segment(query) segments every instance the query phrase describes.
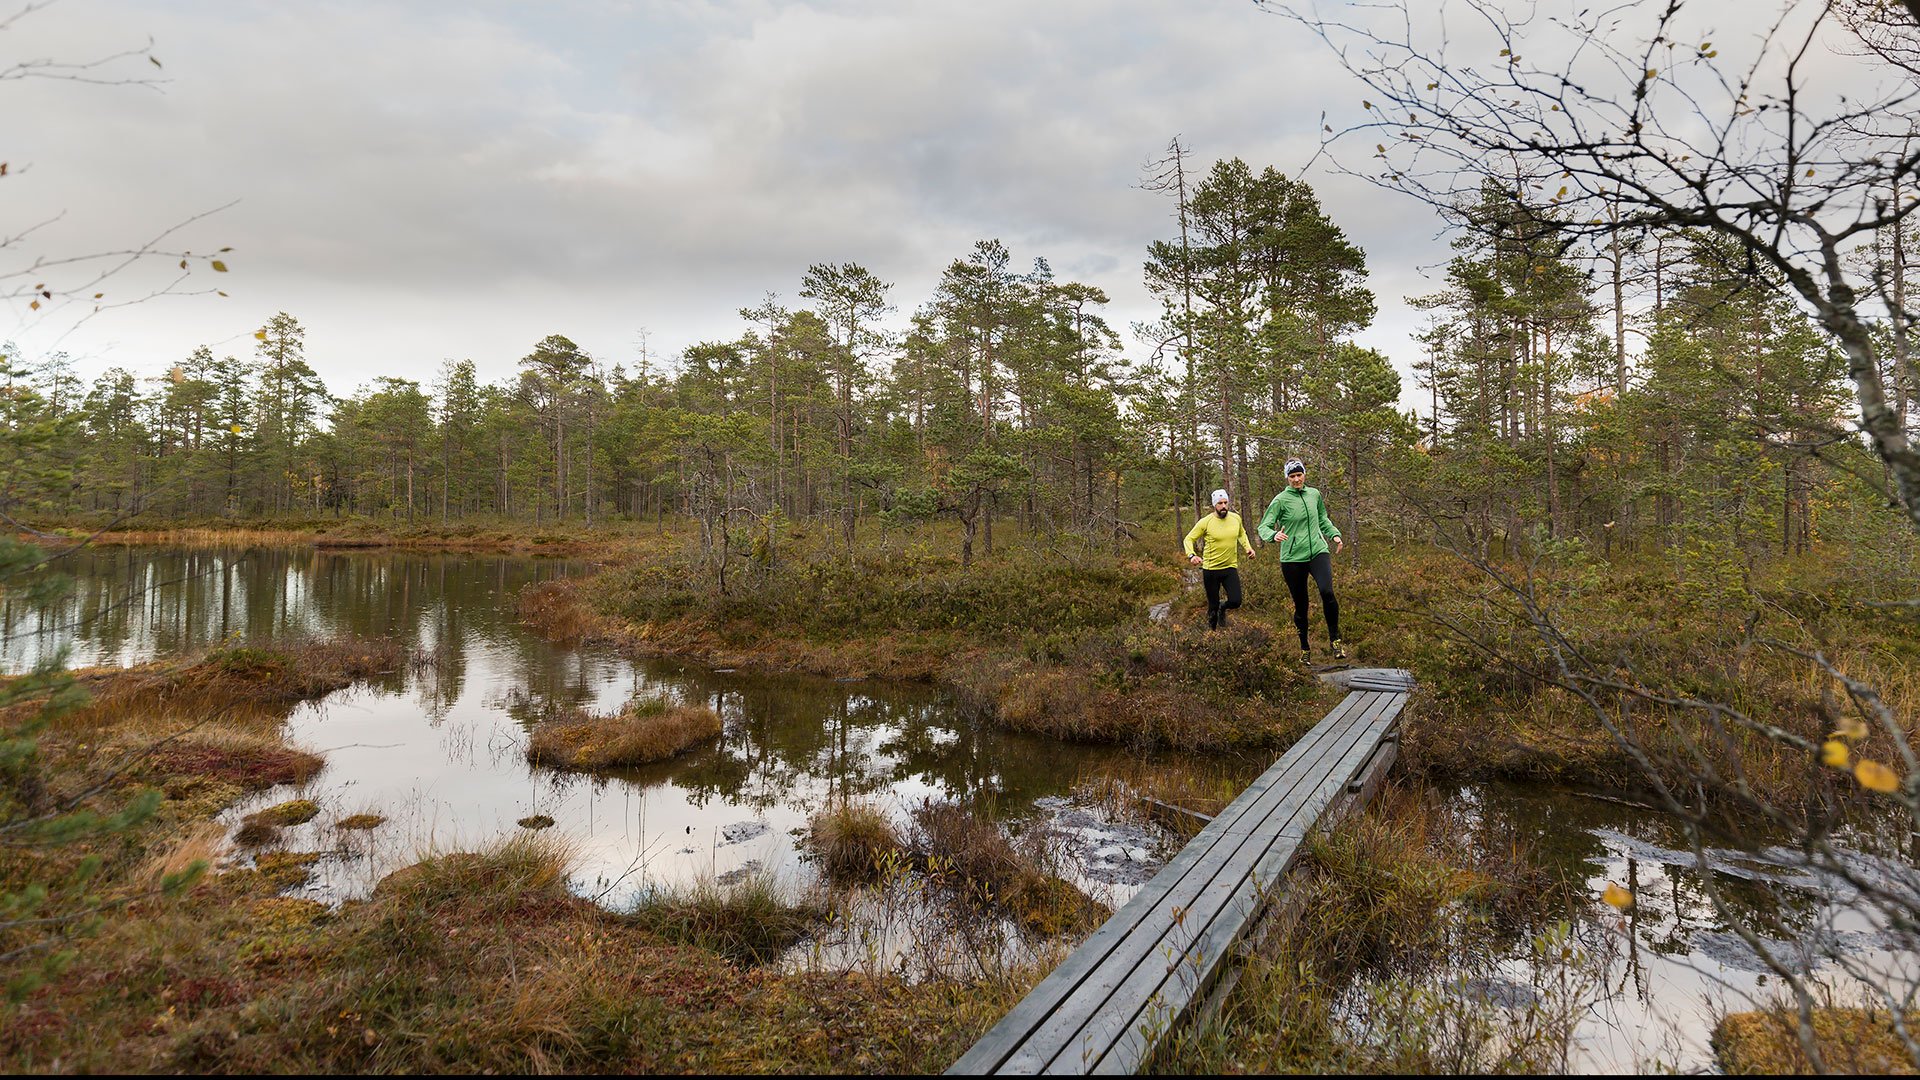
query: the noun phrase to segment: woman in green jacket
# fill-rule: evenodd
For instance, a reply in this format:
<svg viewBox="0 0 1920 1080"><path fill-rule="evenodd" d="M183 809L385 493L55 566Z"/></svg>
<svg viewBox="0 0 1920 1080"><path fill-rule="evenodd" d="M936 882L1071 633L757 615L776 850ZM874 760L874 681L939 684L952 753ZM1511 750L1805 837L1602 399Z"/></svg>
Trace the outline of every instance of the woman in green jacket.
<svg viewBox="0 0 1920 1080"><path fill-rule="evenodd" d="M1330 541L1332 554L1341 551L1344 542L1338 529L1330 522L1320 490L1305 486L1304 464L1296 458L1285 463L1288 486L1273 499L1259 523L1258 532L1264 541L1273 542L1276 536L1283 546L1280 556L1283 574L1294 604L1294 621L1299 635L1303 662L1310 662L1307 579L1310 575L1317 585L1335 659L1346 659L1347 653L1339 631L1339 607L1332 589Z"/></svg>

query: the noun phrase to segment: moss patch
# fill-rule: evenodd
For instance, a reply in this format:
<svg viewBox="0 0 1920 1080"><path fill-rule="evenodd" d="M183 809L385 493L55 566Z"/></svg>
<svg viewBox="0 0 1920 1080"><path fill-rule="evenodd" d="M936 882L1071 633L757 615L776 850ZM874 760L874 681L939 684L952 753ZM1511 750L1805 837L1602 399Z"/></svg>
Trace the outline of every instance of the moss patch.
<svg viewBox="0 0 1920 1080"><path fill-rule="evenodd" d="M1887 1013L1877 1010L1826 1008L1812 1011L1814 1040L1827 1072L1880 1075L1920 1072L1895 1030ZM1798 1034L1799 1014L1792 1008L1730 1013L1715 1026L1711 1042L1724 1069L1730 1074L1806 1074L1814 1072L1803 1051ZM1920 1024L1920 1014L1908 1018L1908 1025Z"/></svg>

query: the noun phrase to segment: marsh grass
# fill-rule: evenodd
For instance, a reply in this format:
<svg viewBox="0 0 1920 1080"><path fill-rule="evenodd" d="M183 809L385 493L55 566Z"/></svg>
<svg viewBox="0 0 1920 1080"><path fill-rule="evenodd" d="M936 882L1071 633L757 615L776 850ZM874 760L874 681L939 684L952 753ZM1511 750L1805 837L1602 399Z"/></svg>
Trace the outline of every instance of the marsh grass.
<svg viewBox="0 0 1920 1080"><path fill-rule="evenodd" d="M790 897L771 873L755 872L727 885L703 878L681 888L645 893L627 914L634 924L672 942L704 949L739 964L754 965L773 962L825 919L828 907L820 897Z"/></svg>
<svg viewBox="0 0 1920 1080"><path fill-rule="evenodd" d="M1013 840L995 823L954 802L927 802L913 810L913 827L908 839L917 867L946 886L960 902L1001 911L1031 933L1045 937L1076 936L1091 931L1112 912L1061 876L1058 859L1042 830L1030 830Z"/></svg>
<svg viewBox="0 0 1920 1080"><path fill-rule="evenodd" d="M1571 910L1570 886L1536 868L1524 846L1510 839L1473 834L1469 821L1449 811L1428 791L1393 787L1365 813L1313 840L1287 886L1288 912L1262 950L1251 957L1219 1011L1171 1038L1155 1064L1159 1072L1563 1072L1574 1027L1598 993L1600 965L1574 944L1566 926L1536 932L1558 907ZM1532 1004L1515 1012L1490 1003L1472 989L1474 978L1493 973L1516 948L1526 949L1534 977Z"/></svg>
<svg viewBox="0 0 1920 1080"><path fill-rule="evenodd" d="M372 899L338 908L275 895L302 880L318 855L268 854L253 867L208 878L178 903L140 905L107 924L64 979L43 988L0 1022L0 1061L25 1071L248 1072L931 1072L944 1068L1008 1008L1021 988L995 983L911 983L883 977L783 972L744 964L694 941L723 942L740 957L762 956L794 924L789 905L753 888L724 901L665 901L633 916L601 910L565 888L573 855L565 843L524 834L478 851L435 853L385 879Z"/></svg>
<svg viewBox="0 0 1920 1080"><path fill-rule="evenodd" d="M716 711L704 705L676 705L659 698L641 699L610 715L594 715L578 709L567 717L541 722L531 734L525 755L533 764L563 769L590 770L641 765L669 758L720 736L724 727Z"/></svg>
<svg viewBox="0 0 1920 1080"><path fill-rule="evenodd" d="M880 880L905 856L905 843L888 814L881 808L865 803L842 802L817 812L810 819L804 846L824 879L835 885L866 884Z"/></svg>
<svg viewBox="0 0 1920 1080"><path fill-rule="evenodd" d="M1189 838L1205 825L1199 816L1214 817L1246 789L1249 779L1263 770L1264 759L1241 762L1230 759L1172 761L1138 757L1110 765L1099 772L1082 778L1074 787L1079 798L1102 809L1112 820L1154 824Z"/></svg>

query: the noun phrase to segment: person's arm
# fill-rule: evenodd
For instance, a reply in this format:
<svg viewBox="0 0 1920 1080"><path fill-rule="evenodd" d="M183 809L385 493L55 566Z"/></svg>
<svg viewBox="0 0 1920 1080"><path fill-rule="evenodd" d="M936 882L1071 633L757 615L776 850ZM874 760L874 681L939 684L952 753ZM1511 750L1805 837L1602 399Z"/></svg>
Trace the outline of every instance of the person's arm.
<svg viewBox="0 0 1920 1080"><path fill-rule="evenodd" d="M1195 552L1195 541L1203 535L1205 529L1206 521L1202 517L1193 527L1186 536L1183 543L1184 552L1189 559L1198 557Z"/></svg>
<svg viewBox="0 0 1920 1080"><path fill-rule="evenodd" d="M1277 535L1283 543L1286 539L1285 532L1277 527L1281 512L1281 497L1277 496L1270 503L1256 528L1264 543L1272 543Z"/></svg>
<svg viewBox="0 0 1920 1080"><path fill-rule="evenodd" d="M1319 526L1323 535L1331 538L1335 543L1337 548L1344 543L1341 533L1332 522L1326 510L1324 495L1321 495L1316 501L1318 506Z"/></svg>
<svg viewBox="0 0 1920 1080"><path fill-rule="evenodd" d="M1245 552L1251 559L1255 554L1255 549L1247 532L1244 526L1244 520L1242 520L1240 530L1238 536L1239 541Z"/></svg>

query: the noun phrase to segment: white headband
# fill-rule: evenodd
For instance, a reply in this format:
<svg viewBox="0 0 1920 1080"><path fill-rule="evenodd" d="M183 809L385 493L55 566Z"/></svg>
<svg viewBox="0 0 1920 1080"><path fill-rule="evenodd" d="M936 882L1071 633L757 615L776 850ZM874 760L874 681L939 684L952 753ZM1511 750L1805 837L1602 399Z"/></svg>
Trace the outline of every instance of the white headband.
<svg viewBox="0 0 1920 1080"><path fill-rule="evenodd" d="M1217 503L1222 500L1230 499L1228 493L1225 489L1216 489L1212 494L1210 502Z"/></svg>

